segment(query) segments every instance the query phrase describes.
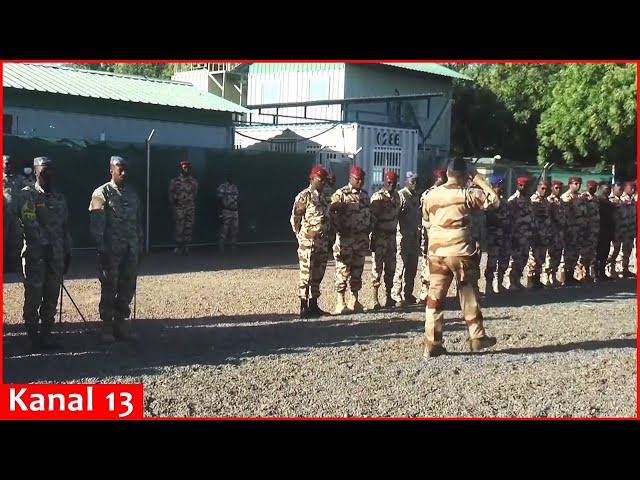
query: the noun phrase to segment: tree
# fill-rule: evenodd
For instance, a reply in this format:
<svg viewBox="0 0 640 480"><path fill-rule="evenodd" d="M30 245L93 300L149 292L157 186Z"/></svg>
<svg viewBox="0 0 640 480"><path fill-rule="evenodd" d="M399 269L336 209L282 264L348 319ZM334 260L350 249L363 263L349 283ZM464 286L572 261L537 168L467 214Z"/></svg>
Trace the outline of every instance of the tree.
<svg viewBox="0 0 640 480"><path fill-rule="evenodd" d="M637 108L637 73L635 64L586 64L569 64L560 75L553 90L549 108L542 115L537 131L540 142L538 150L538 159L542 162L549 158L563 159L567 164L587 163L614 164L630 173L636 154Z"/></svg>
<svg viewBox="0 0 640 480"><path fill-rule="evenodd" d="M170 79L173 73L173 63L75 63L69 65L79 68L94 70L105 71L115 73L142 76L150 78L166 79Z"/></svg>

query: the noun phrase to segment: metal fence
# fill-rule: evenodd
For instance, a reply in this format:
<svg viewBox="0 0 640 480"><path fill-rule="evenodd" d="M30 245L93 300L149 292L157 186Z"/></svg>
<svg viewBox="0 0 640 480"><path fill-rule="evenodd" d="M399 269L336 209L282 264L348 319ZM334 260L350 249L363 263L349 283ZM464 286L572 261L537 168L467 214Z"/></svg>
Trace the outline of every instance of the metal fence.
<svg viewBox="0 0 640 480"><path fill-rule="evenodd" d="M308 174L314 162L314 154L292 154L244 150L223 151L215 149L170 147L150 144L149 206L149 242L152 247L174 246L173 227L168 196L168 186L170 179L179 173L179 161L186 158L191 161L193 173L201 185L196 206L196 222L193 241L194 245L212 245L218 243L219 229L219 212L215 189L226 179L227 172L231 173L240 193L239 203L240 227L238 243L269 243L295 240L289 222L293 201L296 194L308 185ZM57 186L67 197L74 248L94 248L89 233L89 210L90 196L95 188L109 180L109 159L113 154L126 158L130 164L130 182L135 187L146 212L147 184L147 154L145 144L126 144L3 135L3 153L11 155L19 162L30 163L35 156L48 156L56 161Z"/></svg>

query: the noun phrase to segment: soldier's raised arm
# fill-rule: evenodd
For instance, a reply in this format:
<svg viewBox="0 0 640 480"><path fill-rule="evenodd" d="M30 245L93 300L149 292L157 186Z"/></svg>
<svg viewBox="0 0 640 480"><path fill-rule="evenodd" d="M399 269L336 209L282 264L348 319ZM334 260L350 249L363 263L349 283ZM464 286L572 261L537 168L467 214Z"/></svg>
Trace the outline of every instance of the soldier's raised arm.
<svg viewBox="0 0 640 480"><path fill-rule="evenodd" d="M468 207L471 208L485 209L490 206L496 208L499 204L499 199L496 193L491 186L481 174L477 170L473 164L469 164L468 169L469 175L473 182L483 190L473 189L466 189L466 199Z"/></svg>

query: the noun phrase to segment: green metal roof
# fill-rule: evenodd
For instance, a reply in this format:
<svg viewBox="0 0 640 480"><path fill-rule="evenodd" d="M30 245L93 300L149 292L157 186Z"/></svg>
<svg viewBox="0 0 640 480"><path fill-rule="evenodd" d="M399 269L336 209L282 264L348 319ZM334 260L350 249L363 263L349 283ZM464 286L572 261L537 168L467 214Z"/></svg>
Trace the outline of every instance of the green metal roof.
<svg viewBox="0 0 640 480"><path fill-rule="evenodd" d="M316 62L290 62L274 63L264 62L257 62L249 64L249 74L265 74L280 73L303 72L337 69L343 69L346 63ZM424 73L466 80L472 80L472 79L440 64L436 63L418 63L400 62L396 63L374 62L370 62ZM367 64L358 62L357 64Z"/></svg>
<svg viewBox="0 0 640 480"><path fill-rule="evenodd" d="M467 80L472 80L471 78L437 63L406 63L402 62L398 63L390 63L380 62L381 64L415 71L425 73Z"/></svg>
<svg viewBox="0 0 640 480"><path fill-rule="evenodd" d="M201 91L189 83L155 79L138 76L116 74L107 72L79 69L63 66L47 64L3 63L3 87L82 97L192 109L242 113L250 113L246 108L211 93Z"/></svg>

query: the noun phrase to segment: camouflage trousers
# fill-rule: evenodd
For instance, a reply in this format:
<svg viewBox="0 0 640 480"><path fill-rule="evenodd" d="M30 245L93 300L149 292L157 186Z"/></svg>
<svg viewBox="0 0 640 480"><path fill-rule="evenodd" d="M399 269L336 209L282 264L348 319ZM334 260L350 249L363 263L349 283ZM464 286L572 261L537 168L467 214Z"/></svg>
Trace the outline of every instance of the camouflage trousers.
<svg viewBox="0 0 640 480"><path fill-rule="evenodd" d="M443 338L444 306L448 291L453 280L456 280L459 299L464 319L468 329L470 339L477 339L487 336L483 324L483 319L478 299L479 295L477 288L480 272L477 256L469 257L447 257L429 256L430 284L427 300L425 316L425 347L429 350L442 345Z"/></svg>
<svg viewBox="0 0 640 480"><path fill-rule="evenodd" d="M596 267L596 256L599 234L598 230L593 230L586 233L584 237L584 241L581 247L576 269L577 269L581 277L588 275L592 277L595 273Z"/></svg>
<svg viewBox="0 0 640 480"><path fill-rule="evenodd" d="M137 255L130 253L122 255L117 255L109 254L107 264L104 269L99 265L99 279L101 286L101 295L99 305L99 311L100 317L104 322L119 321L129 318L131 313L130 304L135 293L136 288L138 261Z"/></svg>
<svg viewBox="0 0 640 480"><path fill-rule="evenodd" d="M376 288L380 287L384 274L384 282L386 290L389 291L392 289L396 267L396 236L395 231L390 233L373 233L371 238L370 247L372 254L372 286Z"/></svg>
<svg viewBox="0 0 640 480"><path fill-rule="evenodd" d="M510 253L511 251L509 237L499 230L488 229L486 238L487 252L487 264L485 272L485 277L488 282L493 279L494 274L497 273L499 279L503 278L509 265Z"/></svg>
<svg viewBox="0 0 640 480"><path fill-rule="evenodd" d="M3 219L3 262L6 271L19 271L21 264L22 234L20 220L16 215L8 214Z"/></svg>
<svg viewBox="0 0 640 480"><path fill-rule="evenodd" d="M580 237L580 230L572 226L565 231L565 244L563 254L563 260L559 268L564 271L565 277L568 278L573 277L579 256L582 243L582 239Z"/></svg>
<svg viewBox="0 0 640 480"><path fill-rule="evenodd" d="M366 257L369 252L369 239L367 235L355 236L344 236L337 234L335 243L333 247L333 252L335 260L335 285L338 293L344 293L349 288L351 292L359 292L362 287L362 275Z"/></svg>
<svg viewBox="0 0 640 480"><path fill-rule="evenodd" d="M564 231L553 231L551 239L549 243L545 263L543 270L547 278L554 281L562 261L562 254L564 247Z"/></svg>
<svg viewBox="0 0 640 480"><path fill-rule="evenodd" d="M191 205L189 206L182 206L176 207L174 213L175 235L175 240L178 246L191 244L193 230L195 219L195 205Z"/></svg>
<svg viewBox="0 0 640 480"><path fill-rule="evenodd" d="M546 262L546 256L548 249L548 245L539 241L534 241L530 247L527 265L527 278L536 278L539 280L543 271L543 267Z"/></svg>
<svg viewBox="0 0 640 480"><path fill-rule="evenodd" d="M237 238L239 230L239 220L237 212L225 212L220 216L221 225L220 230L220 244L223 245L229 240L230 245L235 245L237 242Z"/></svg>
<svg viewBox="0 0 640 480"><path fill-rule="evenodd" d="M328 260L329 252L329 244L326 236L313 239L298 239L299 276L298 289L298 295L301 299L316 298L321 296L320 285L324 277Z"/></svg>
<svg viewBox="0 0 640 480"><path fill-rule="evenodd" d="M634 238L629 234L625 234L619 243L619 246L616 252L610 252L611 262L612 268L615 268L615 272L620 274L629 270L630 259L634 246Z"/></svg>
<svg viewBox="0 0 640 480"><path fill-rule="evenodd" d="M511 242L511 259L508 266L507 271L510 280L510 284L514 284L519 283L523 275L524 269L528 261L531 241L531 237L524 235L519 235L521 236L512 237Z"/></svg>
<svg viewBox="0 0 640 480"><path fill-rule="evenodd" d="M396 237L397 252L396 253L396 264L391 297L395 301L406 300L413 295L415 280L417 272L419 252L419 248L416 242L408 241L406 239ZM426 280L427 282L429 277L427 272Z"/></svg>
<svg viewBox="0 0 640 480"><path fill-rule="evenodd" d="M50 332L55 320L57 305L59 299L60 285L59 278L62 278L63 264L62 259L55 259L49 266L40 257L32 258L26 257L22 259L23 267L24 300L23 311L23 319L28 329L37 329L40 322L42 323L42 329Z"/></svg>
<svg viewBox="0 0 640 480"><path fill-rule="evenodd" d="M428 231L423 227L421 228L420 249L420 266L421 270L420 277L420 291L419 296L420 300L426 300L429 288L430 279L427 249L428 243Z"/></svg>

